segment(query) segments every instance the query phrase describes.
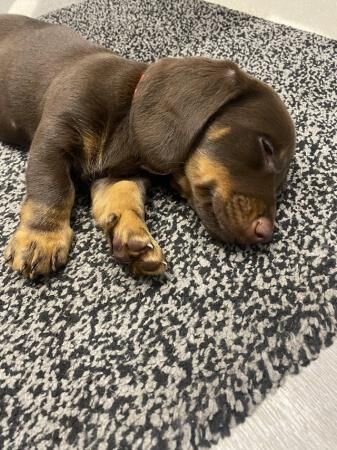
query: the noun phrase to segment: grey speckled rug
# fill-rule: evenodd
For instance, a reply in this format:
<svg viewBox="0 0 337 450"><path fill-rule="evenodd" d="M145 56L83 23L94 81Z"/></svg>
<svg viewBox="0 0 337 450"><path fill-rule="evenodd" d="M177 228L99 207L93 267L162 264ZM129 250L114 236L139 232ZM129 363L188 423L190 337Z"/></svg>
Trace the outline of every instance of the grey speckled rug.
<svg viewBox="0 0 337 450"><path fill-rule="evenodd" d="M192 0L91 0L85 3L50 14L47 20L68 24L88 38L114 49L122 55L147 61L166 55L203 55L232 58L244 68L273 85L285 100L296 122L298 141L296 159L291 169L289 186L280 199L275 238L270 246L246 249L218 244L210 240L194 213L177 197L160 189L154 190L148 204L148 222L154 235L165 250L169 264L168 277L160 280L135 279L113 261L101 232L95 228L84 196L78 203L73 219L77 239L66 270L43 282L29 283L10 272L1 261L0 330L0 448L40 448L193 449L216 441L228 432L231 424L242 422L272 387L277 387L286 373L293 373L318 355L321 348L330 344L337 330L336 231L337 222L336 103L337 43L321 37L274 24L216 6ZM0 176L1 250L14 229L24 191L25 152L1 145L0 151Z"/></svg>

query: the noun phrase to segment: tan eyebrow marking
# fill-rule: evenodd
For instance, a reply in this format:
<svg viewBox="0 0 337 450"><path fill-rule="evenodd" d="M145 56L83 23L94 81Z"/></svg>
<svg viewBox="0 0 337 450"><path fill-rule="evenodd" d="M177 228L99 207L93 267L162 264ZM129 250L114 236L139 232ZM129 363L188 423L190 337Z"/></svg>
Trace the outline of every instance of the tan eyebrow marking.
<svg viewBox="0 0 337 450"><path fill-rule="evenodd" d="M207 136L209 140L217 140L230 133L231 129L231 127L218 127L214 125L212 125L209 129L207 133Z"/></svg>

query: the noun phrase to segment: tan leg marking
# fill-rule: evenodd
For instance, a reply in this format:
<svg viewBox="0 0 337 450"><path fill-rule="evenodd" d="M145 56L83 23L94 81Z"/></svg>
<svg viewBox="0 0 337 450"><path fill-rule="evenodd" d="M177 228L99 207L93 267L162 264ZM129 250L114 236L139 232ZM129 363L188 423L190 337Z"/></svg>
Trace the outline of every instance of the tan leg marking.
<svg viewBox="0 0 337 450"><path fill-rule="evenodd" d="M11 238L5 250L5 256L6 260L14 270L19 272L28 278L32 279L39 275L45 275L60 268L66 263L71 243L73 233L69 223L70 213L73 200L65 203L63 207L53 208L41 203L34 202L33 200L26 200L22 207L21 212L20 223L14 234Z"/></svg>
<svg viewBox="0 0 337 450"><path fill-rule="evenodd" d="M92 190L92 209L93 215L98 225L104 229L109 238L114 256L120 262L130 264L133 272L137 274L152 275L156 275L164 272L166 264L163 258L162 252L159 246L152 237L144 221L144 205L142 189L137 182L128 180L118 181L113 183L106 180L100 180L94 184Z"/></svg>

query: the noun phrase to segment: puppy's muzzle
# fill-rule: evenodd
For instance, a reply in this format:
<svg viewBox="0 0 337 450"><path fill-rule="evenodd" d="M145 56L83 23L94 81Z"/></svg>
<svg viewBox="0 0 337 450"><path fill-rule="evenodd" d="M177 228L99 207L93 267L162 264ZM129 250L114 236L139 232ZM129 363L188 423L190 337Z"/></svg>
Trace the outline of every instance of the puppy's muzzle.
<svg viewBox="0 0 337 450"><path fill-rule="evenodd" d="M273 235L274 221L273 207L268 208L265 204L254 199L243 202L234 201L224 202L220 196L214 195L212 203L212 207L217 224L218 230L217 234L224 242L236 242L240 244L248 245L264 243L271 241Z"/></svg>

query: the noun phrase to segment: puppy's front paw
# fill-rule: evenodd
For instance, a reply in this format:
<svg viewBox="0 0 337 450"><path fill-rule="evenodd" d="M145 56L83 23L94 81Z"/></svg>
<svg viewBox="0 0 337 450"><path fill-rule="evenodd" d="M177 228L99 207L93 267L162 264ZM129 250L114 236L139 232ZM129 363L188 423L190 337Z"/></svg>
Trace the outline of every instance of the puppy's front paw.
<svg viewBox="0 0 337 450"><path fill-rule="evenodd" d="M26 277L32 279L40 275L46 275L61 268L66 263L71 243L72 235L72 229L68 226L56 231L46 231L35 229L20 225L10 240L5 251L5 258L14 270L22 274Z"/></svg>
<svg viewBox="0 0 337 450"><path fill-rule="evenodd" d="M135 274L144 275L158 275L164 272L166 268L166 264L163 257L162 251L157 243L152 237L145 224L141 218L131 210L122 213L112 231L109 233L110 237L113 254L116 260L122 263L126 263L130 264L132 270Z"/></svg>

